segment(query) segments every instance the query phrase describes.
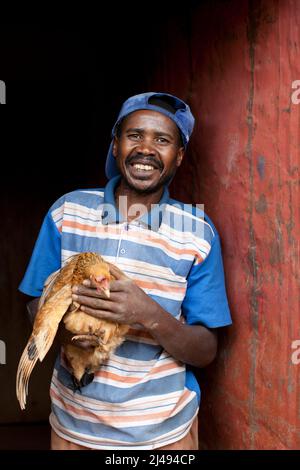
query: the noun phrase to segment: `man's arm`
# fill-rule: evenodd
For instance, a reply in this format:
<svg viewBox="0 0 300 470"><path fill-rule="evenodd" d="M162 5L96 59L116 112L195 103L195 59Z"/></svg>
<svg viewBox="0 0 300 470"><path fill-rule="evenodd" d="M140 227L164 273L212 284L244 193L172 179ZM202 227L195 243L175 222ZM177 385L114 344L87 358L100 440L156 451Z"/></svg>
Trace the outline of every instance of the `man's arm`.
<svg viewBox="0 0 300 470"><path fill-rule="evenodd" d="M162 347L177 360L198 367L204 367L214 360L217 350L217 336L215 332L199 325L186 325L177 320L152 299L130 279L119 276L117 272L112 273L118 279L111 282L111 292L110 299L104 299L100 293L87 281L73 289L73 299L81 304L81 310L95 317L130 325L140 325L153 336Z"/></svg>
<svg viewBox="0 0 300 470"><path fill-rule="evenodd" d="M217 351L217 332L200 325L187 325L177 320L157 304L157 311L153 310L153 315L151 319L146 321L144 325L146 329L166 351L176 359L187 364L200 368L208 365L215 359Z"/></svg>

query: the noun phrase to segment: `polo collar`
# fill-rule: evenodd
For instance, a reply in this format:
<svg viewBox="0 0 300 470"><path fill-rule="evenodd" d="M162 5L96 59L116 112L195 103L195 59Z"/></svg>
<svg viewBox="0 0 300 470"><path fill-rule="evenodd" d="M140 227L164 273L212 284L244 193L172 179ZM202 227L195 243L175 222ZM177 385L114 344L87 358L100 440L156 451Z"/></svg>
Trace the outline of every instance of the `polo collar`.
<svg viewBox="0 0 300 470"><path fill-rule="evenodd" d="M124 223L126 221L116 206L115 199L115 190L121 179L120 175L110 179L105 187L104 192L104 200L102 214L102 223L106 225L116 223ZM158 231L162 221L163 214L166 204L168 204L170 196L167 186L165 186L164 191L160 200L159 203L153 205L152 209L146 213L132 221L134 223L145 226L149 229L156 231Z"/></svg>

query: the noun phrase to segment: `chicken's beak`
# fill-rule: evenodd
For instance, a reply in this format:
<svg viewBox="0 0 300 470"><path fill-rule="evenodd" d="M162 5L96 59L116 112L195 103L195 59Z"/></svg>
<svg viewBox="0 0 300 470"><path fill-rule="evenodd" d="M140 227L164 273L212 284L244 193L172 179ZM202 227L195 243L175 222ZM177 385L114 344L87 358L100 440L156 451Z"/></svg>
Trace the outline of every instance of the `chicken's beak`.
<svg viewBox="0 0 300 470"><path fill-rule="evenodd" d="M107 298L110 298L110 290L107 288L97 288L98 292L99 292L99 291L104 293Z"/></svg>
<svg viewBox="0 0 300 470"><path fill-rule="evenodd" d="M96 277L95 276L94 281L97 287L96 288L97 292L101 293L105 293L104 294L106 298L110 298L109 280L107 278L103 277L104 278Z"/></svg>

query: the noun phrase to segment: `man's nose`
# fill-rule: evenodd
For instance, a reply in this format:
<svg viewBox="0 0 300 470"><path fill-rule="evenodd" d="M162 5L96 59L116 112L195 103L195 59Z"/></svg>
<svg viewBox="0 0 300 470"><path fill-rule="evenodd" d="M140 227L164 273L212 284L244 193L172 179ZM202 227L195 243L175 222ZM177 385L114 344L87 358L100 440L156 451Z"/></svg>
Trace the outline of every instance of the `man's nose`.
<svg viewBox="0 0 300 470"><path fill-rule="evenodd" d="M142 154L145 155L151 155L155 154L155 150L153 145L151 142L151 141L144 139L146 140L141 141L136 149L137 152Z"/></svg>

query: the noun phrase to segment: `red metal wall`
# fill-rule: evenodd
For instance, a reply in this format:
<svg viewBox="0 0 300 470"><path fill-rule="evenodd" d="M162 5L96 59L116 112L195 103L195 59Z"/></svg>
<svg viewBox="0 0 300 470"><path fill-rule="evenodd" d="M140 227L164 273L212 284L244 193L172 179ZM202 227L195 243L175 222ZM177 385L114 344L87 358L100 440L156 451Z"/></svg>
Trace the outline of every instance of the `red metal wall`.
<svg viewBox="0 0 300 470"><path fill-rule="evenodd" d="M189 154L173 186L174 195L186 201L204 203L206 212L211 216L221 234L228 292L234 324L226 332L221 333L219 356L213 365L198 374L203 390L203 399L200 417L201 447L215 449L295 449L300 447L299 365L292 363L292 342L300 338L299 294L299 195L300 105L291 103L292 82L300 79L300 2L296 0L239 1L205 3L182 12L181 20L177 15L170 19L161 48L162 66L149 78L149 89L170 91L189 101L196 116L197 123Z"/></svg>

